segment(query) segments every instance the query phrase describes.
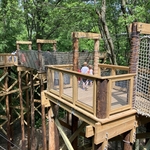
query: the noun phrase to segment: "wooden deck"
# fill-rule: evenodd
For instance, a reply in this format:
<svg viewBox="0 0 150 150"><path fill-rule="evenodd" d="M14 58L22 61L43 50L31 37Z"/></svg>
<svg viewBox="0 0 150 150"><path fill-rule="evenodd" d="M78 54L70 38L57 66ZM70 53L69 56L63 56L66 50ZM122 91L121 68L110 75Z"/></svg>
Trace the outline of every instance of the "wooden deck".
<svg viewBox="0 0 150 150"><path fill-rule="evenodd" d="M127 99L127 92L122 91L118 90L112 89L111 100L111 109L115 109L128 104ZM93 86L88 86L88 90L87 91L82 89L81 87L78 87L77 92L78 90L78 101L91 107L93 107ZM71 88L67 88L65 89L64 89L63 93L68 96L71 97L72 97L72 93L73 89Z"/></svg>
<svg viewBox="0 0 150 150"><path fill-rule="evenodd" d="M111 65L99 64L99 75L88 75L82 74L76 71L72 71L72 69L68 69L71 65L51 66L47 66L47 90L43 91L41 100L42 106L47 107L53 107L57 105L65 110L69 113L72 114L81 120L86 123L85 134L86 138L93 137L94 141L92 142L96 145L102 143L103 147L107 146L108 140L119 135L128 131L132 131L130 142L133 143L134 139L135 129L137 124L136 121L136 111L132 107L133 82L135 74L126 73L124 74L114 74L119 70L123 70L128 71L128 67L123 67ZM83 90L80 86L78 80L83 78L87 78L85 79L90 80L94 83L91 87L89 85L87 91ZM109 76L101 76L103 69L100 68L110 68L111 72ZM53 117L53 108L52 108L50 114Z"/></svg>

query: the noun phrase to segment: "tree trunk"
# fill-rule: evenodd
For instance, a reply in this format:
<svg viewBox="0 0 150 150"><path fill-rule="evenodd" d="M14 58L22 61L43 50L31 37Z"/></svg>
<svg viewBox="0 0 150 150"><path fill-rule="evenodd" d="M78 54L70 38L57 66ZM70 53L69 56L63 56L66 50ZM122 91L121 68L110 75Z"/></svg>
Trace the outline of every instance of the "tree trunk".
<svg viewBox="0 0 150 150"><path fill-rule="evenodd" d="M96 11L96 12L99 18L99 28L100 32L105 44L107 51L107 52L110 56L111 63L113 64L117 64L116 60L116 56L114 50L114 45L111 37L109 31L106 21L106 16L105 18L106 12L106 0L102 0L102 5L101 10L100 12L97 8ZM96 0L94 0L94 1L96 5Z"/></svg>

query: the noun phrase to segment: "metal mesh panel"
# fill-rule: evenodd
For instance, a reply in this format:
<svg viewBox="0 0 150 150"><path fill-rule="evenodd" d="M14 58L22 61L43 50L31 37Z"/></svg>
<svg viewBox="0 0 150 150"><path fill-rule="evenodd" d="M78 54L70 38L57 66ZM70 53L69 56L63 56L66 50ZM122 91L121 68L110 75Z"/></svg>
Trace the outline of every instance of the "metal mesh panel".
<svg viewBox="0 0 150 150"><path fill-rule="evenodd" d="M136 110L137 108L138 113L146 116L150 116L150 36L143 36L141 39L140 44L139 55L138 66L137 81L136 96L135 105L134 103Z"/></svg>
<svg viewBox="0 0 150 150"><path fill-rule="evenodd" d="M19 50L18 53L19 65L20 65L31 68L38 70L42 70L45 71L45 65L69 64L72 64L73 62L73 52L52 52L46 51L28 50ZM79 52L79 67L81 67L84 61L88 62L88 64L93 64L94 57L94 53L88 52Z"/></svg>
<svg viewBox="0 0 150 150"><path fill-rule="evenodd" d="M22 51L23 50L19 51L18 52L18 61L19 65L31 68L38 70L39 70L40 65L39 67L39 65L38 52L33 50L26 50Z"/></svg>

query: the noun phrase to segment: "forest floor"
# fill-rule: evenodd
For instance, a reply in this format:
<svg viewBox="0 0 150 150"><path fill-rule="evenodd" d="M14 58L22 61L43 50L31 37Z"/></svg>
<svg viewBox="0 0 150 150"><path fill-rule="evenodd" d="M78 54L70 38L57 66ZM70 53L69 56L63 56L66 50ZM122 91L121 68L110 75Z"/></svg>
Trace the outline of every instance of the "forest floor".
<svg viewBox="0 0 150 150"><path fill-rule="evenodd" d="M13 140L11 144L14 145L11 148L11 150L21 150L21 135L22 137L20 123L18 122L19 123L15 124L13 132ZM37 129L35 129L35 150L42 150L42 140L43 142L42 133L42 127L41 127ZM87 146L91 145L90 141L90 140L80 136L78 139L80 140L78 142L81 148L78 149L81 150L90 150L90 147L92 146L88 147ZM108 150L122 150L123 144L122 146L121 139L118 141L114 142L110 141L108 146ZM5 135L5 134L1 132L1 129L0 132L0 150L7 150L7 144L8 140L7 139L7 135ZM27 142L28 140L27 133L25 133L25 138L26 150L29 148L27 148L28 146L28 142ZM71 132L65 128L64 127L65 132L69 138L71 136ZM62 139L60 135L60 145L64 144L64 143ZM25 131L27 131L27 127L25 127ZM47 134L47 138L48 140L48 136ZM139 145L141 145L140 143Z"/></svg>
<svg viewBox="0 0 150 150"><path fill-rule="evenodd" d="M3 132L0 131L0 150L7 150L7 146L8 142L11 143L11 149L14 150L21 150L22 143L21 142L22 136L21 132L21 128L19 124L19 123L15 125L13 132L13 141L9 141L7 138L7 134L6 136ZM42 128L38 128L40 129L35 129L35 142L36 140L35 144L36 142L35 148L36 146L36 150L37 150L41 149L39 148L42 147ZM28 146L28 141L27 143L28 139L26 131L25 134L25 140L26 150ZM27 129L27 127L25 127L25 132Z"/></svg>

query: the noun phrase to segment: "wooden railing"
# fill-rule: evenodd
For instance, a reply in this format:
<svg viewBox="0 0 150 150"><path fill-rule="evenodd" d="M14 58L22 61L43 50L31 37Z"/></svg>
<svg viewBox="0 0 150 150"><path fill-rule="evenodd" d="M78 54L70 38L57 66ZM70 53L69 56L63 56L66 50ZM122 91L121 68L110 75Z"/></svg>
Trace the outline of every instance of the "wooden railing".
<svg viewBox="0 0 150 150"><path fill-rule="evenodd" d="M3 66L13 65L17 65L18 63L18 57L15 55L8 53L4 53L0 54L0 65Z"/></svg>
<svg viewBox="0 0 150 150"><path fill-rule="evenodd" d="M100 64L98 65L99 67L99 74L101 77L103 73L104 75L104 71L105 73L108 72L109 72L109 75L113 76L114 75L121 74L125 74L129 73L129 67L125 66L112 65L104 64Z"/></svg>
<svg viewBox="0 0 150 150"><path fill-rule="evenodd" d="M115 113L118 113L127 110L132 109L132 103L133 83L133 79L135 75L136 74L131 74L127 73L127 74L104 76L85 75L75 71L72 71L72 67L71 65L67 66L60 66L55 65L57 66L47 66L47 92L50 92L52 96L53 97L59 101L60 101L69 105L75 110L88 112L89 114L93 115L98 118L106 118ZM79 79L82 78L87 78L88 80L92 80L94 86L90 87L89 86L89 91L84 91L79 85ZM128 67L122 68L118 66L109 65L107 66L102 65L102 67L108 68L106 67L108 67L115 71L119 69L122 70L128 71ZM120 86L119 84L123 82L126 85ZM118 107L113 107L118 103ZM121 92L118 95L117 92ZM119 88L114 88L114 87L118 87Z"/></svg>

